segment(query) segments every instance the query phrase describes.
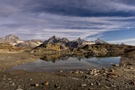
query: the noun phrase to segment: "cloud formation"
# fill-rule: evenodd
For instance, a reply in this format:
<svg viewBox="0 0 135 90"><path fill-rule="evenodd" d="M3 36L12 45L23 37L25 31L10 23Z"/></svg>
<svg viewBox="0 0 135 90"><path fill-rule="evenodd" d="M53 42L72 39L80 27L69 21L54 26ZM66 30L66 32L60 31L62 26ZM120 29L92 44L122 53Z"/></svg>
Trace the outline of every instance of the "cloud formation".
<svg viewBox="0 0 135 90"><path fill-rule="evenodd" d="M0 0L0 31L0 36L6 35L11 33L21 37L22 39L26 39L35 38L44 40L47 39L53 35L55 35L59 37L66 37L70 39L75 39L79 37L80 37L86 40L92 40L98 37L104 36L104 33L107 32L121 30L121 31L125 30L129 30L129 31L134 28L135 24L135 0L126 1L120 0L24 0L20 1L16 0Z"/></svg>

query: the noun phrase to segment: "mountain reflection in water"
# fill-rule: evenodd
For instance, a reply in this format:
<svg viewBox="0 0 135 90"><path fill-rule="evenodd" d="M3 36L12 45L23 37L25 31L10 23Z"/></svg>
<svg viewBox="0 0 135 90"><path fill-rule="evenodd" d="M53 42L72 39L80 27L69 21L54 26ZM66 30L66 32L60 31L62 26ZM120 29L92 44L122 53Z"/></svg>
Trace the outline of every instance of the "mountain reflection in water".
<svg viewBox="0 0 135 90"><path fill-rule="evenodd" d="M72 70L76 70L80 69L78 70L95 69L93 68L100 69L106 67L111 67L113 63L114 64L118 64L120 60L120 57L94 57L88 58L80 56L62 56L56 55L58 56L54 55L47 55L49 56L44 56L44 57L40 59L35 62L25 64L16 66L11 68L10 70L19 70L34 71L38 72L45 71L52 71L50 72L55 71L53 72L61 70L66 71Z"/></svg>

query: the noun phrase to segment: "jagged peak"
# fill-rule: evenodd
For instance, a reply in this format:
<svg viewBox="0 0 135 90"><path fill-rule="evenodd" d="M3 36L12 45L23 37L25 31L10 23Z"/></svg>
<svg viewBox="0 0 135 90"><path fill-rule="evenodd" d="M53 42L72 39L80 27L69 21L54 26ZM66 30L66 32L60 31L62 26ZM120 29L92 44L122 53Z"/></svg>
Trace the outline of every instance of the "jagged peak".
<svg viewBox="0 0 135 90"><path fill-rule="evenodd" d="M18 37L14 35L12 35L14 34L10 34L4 37Z"/></svg>
<svg viewBox="0 0 135 90"><path fill-rule="evenodd" d="M49 38L56 38L56 36L54 35L51 37Z"/></svg>
<svg viewBox="0 0 135 90"><path fill-rule="evenodd" d="M10 34L4 37L2 38L5 39L16 39L14 38L19 39L18 37L12 34Z"/></svg>
<svg viewBox="0 0 135 90"><path fill-rule="evenodd" d="M78 41L81 41L82 39L80 37L76 40Z"/></svg>
<svg viewBox="0 0 135 90"><path fill-rule="evenodd" d="M95 43L99 44L100 43L108 43L104 41L99 38L98 37L96 41L95 39Z"/></svg>

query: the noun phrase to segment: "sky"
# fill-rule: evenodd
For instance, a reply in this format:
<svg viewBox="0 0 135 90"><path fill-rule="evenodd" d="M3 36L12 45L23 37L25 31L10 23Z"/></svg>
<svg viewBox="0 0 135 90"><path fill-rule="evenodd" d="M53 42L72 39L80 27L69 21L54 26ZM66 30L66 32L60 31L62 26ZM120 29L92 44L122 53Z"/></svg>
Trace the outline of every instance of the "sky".
<svg viewBox="0 0 135 90"><path fill-rule="evenodd" d="M85 40L91 41L96 39L99 38L110 43L119 43L117 44L123 43L133 45L135 45L135 0L0 0L0 38L9 34L13 34L19 37L24 40L31 39L40 39L45 40L49 38L54 35L61 38L61 37L65 37L71 40L76 39L79 37Z"/></svg>

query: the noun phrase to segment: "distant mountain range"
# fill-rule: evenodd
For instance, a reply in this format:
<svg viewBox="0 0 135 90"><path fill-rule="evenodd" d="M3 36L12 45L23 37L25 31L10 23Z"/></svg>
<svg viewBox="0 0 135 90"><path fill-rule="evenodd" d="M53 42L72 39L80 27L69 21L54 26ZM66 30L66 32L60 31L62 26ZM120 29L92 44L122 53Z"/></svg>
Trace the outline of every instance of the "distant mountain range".
<svg viewBox="0 0 135 90"><path fill-rule="evenodd" d="M39 46L44 46L48 44L56 44L60 46L62 48L73 48L80 47L86 45L97 44L108 43L98 38L96 41L87 41L80 38L79 38L75 40L71 41L66 38L58 38L55 36L50 37L49 39L44 41L35 39L29 40L24 40L18 39L20 38L14 35L10 34L11 35L8 35L4 37L0 38L0 43L8 43L14 45L12 46L22 47L33 48Z"/></svg>
<svg viewBox="0 0 135 90"><path fill-rule="evenodd" d="M77 40L70 41L66 38L58 38L55 36L53 36L48 39L49 40L44 41L43 45L44 44L48 44L47 43L53 44L57 44L60 45L64 47L76 48L77 47L83 46L87 44L92 45L90 44L95 44L95 42L91 41L86 41L80 38L76 39Z"/></svg>
<svg viewBox="0 0 135 90"><path fill-rule="evenodd" d="M18 39L20 38L14 35L10 34L11 35L8 35L4 37L0 38L0 43L5 43L12 44L14 46L23 47L32 48L38 46L44 42L40 40L31 39L33 40L24 40Z"/></svg>

